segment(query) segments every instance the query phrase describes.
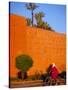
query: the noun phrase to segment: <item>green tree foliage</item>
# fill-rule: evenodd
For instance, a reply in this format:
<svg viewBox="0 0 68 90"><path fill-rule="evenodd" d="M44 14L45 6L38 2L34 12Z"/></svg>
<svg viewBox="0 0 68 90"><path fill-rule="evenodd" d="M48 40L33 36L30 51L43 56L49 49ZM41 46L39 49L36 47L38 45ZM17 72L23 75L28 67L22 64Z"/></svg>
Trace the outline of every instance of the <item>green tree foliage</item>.
<svg viewBox="0 0 68 90"><path fill-rule="evenodd" d="M44 23L42 19L43 16L44 18L44 13L42 12L37 13L35 14L35 18L37 23L37 27L43 28L41 27L43 27L43 23Z"/></svg>
<svg viewBox="0 0 68 90"><path fill-rule="evenodd" d="M50 31L54 31L47 22L44 22L42 18L46 15L42 12L40 12L35 14L35 18L37 23L37 27L45 29Z"/></svg>
<svg viewBox="0 0 68 90"><path fill-rule="evenodd" d="M33 25L33 19L34 11L37 7L35 3L27 3L26 6L27 9L30 10L31 10L32 18L32 27Z"/></svg>
<svg viewBox="0 0 68 90"><path fill-rule="evenodd" d="M42 12L39 12L34 15L34 11L38 6L37 7L35 3L27 3L26 6L27 9L30 10L31 10L32 19L27 18L27 24L28 26L32 26L42 28L50 31L54 31L48 23L43 21L43 19L42 18L46 15ZM35 24L34 23L34 17L36 20L37 25Z"/></svg>
<svg viewBox="0 0 68 90"><path fill-rule="evenodd" d="M16 59L16 67L23 72L27 71L27 69L28 71L31 66L32 68L33 63L32 58L30 56L26 55L19 55L21 56L17 56Z"/></svg>
<svg viewBox="0 0 68 90"><path fill-rule="evenodd" d="M27 20L27 25L30 26L31 26L31 19L29 18L25 19Z"/></svg>
<svg viewBox="0 0 68 90"><path fill-rule="evenodd" d="M25 76L25 73L27 76L27 73L26 72L32 67L33 63L33 61L31 57L27 55L20 55L16 57L16 68L20 70L20 73L23 73L18 75L23 78L24 80ZM21 76L21 75L22 75L23 76Z"/></svg>

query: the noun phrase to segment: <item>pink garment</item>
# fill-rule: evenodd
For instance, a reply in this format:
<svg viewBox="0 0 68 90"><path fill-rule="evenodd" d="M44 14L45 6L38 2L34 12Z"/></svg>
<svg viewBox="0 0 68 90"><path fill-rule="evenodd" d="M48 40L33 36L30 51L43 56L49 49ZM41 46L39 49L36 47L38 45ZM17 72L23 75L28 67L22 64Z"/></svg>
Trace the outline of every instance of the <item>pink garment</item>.
<svg viewBox="0 0 68 90"><path fill-rule="evenodd" d="M51 72L50 74L52 79L56 79L59 73L57 68L54 66L55 67L51 67L50 73Z"/></svg>

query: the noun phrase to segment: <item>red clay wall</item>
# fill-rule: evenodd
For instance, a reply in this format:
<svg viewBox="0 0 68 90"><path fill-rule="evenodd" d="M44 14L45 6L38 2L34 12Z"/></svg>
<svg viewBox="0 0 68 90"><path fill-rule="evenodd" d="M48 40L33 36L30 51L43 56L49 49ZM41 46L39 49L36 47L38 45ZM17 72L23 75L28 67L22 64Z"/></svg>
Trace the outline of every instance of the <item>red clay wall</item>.
<svg viewBox="0 0 68 90"><path fill-rule="evenodd" d="M16 77L16 74L18 70L16 69L15 64L15 57L18 56L18 55L24 53L22 54L27 54L31 56L34 62L33 66L28 72L29 75L34 74L36 71L45 72L46 68L50 65L48 64L54 63L56 64L60 71L64 70L66 65L66 36L63 34L58 33L54 32L41 29L37 28L27 27L26 25L26 21L24 17L22 17L14 15L10 15L10 76L12 77Z"/></svg>

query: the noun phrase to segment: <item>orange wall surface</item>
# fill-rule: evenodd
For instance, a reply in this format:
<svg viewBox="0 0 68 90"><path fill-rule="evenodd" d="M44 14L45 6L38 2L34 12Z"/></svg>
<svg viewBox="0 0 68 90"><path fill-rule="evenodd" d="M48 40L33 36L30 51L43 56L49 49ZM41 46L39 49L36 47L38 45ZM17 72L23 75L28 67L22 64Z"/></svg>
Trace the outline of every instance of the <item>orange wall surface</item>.
<svg viewBox="0 0 68 90"><path fill-rule="evenodd" d="M16 77L16 75L18 71L16 67L15 66L15 60L16 56L20 55L21 54L26 54L32 57L34 63L33 64L32 68L29 69L28 74L31 75L35 73L37 71L43 72L44 73L49 65L52 63L55 63L57 67L59 70L60 71L65 70L66 64L66 35L64 34L59 33L46 30L33 27L28 27L26 24L26 18L24 17L11 14L10 17L10 77Z"/></svg>

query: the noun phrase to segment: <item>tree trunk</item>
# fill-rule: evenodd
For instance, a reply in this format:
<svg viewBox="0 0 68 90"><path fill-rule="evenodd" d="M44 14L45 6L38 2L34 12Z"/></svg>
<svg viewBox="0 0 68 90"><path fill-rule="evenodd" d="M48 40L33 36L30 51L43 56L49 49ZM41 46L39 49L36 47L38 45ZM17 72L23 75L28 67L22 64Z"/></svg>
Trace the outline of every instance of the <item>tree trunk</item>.
<svg viewBox="0 0 68 90"><path fill-rule="evenodd" d="M22 74L22 78L23 80L27 79L27 72L23 72Z"/></svg>
<svg viewBox="0 0 68 90"><path fill-rule="evenodd" d="M19 79L23 79L23 80L27 78L28 76L27 77L27 72L25 72L19 71L17 74L17 78Z"/></svg>
<svg viewBox="0 0 68 90"><path fill-rule="evenodd" d="M22 72L20 70L17 74L17 78L19 79L22 79Z"/></svg>
<svg viewBox="0 0 68 90"><path fill-rule="evenodd" d="M32 11L32 27L33 25L33 9Z"/></svg>

